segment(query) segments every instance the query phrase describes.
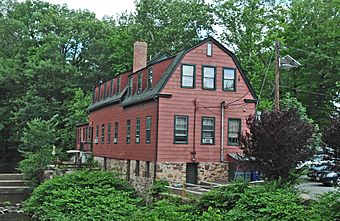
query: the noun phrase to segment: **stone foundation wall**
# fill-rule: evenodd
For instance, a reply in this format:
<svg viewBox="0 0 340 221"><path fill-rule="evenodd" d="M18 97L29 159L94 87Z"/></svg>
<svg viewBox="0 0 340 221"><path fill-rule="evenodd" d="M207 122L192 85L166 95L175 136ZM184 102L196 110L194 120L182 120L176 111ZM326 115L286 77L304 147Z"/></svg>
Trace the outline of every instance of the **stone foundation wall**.
<svg viewBox="0 0 340 221"><path fill-rule="evenodd" d="M95 157L95 159L99 164L101 166L119 173L123 176L121 177L128 179L134 188L139 192L143 192L147 191L149 187L152 183L154 179L154 162L149 162L149 173L147 173L147 161L139 161L139 167L136 160L127 160L111 159L109 158L105 159L102 157ZM198 162L197 165L197 177L198 183L203 181L210 182L224 183L228 182L228 163L220 163L202 162ZM186 167L187 163L183 162L158 162L156 166L156 179L170 181L180 183L186 182Z"/></svg>
<svg viewBox="0 0 340 221"><path fill-rule="evenodd" d="M161 163L157 163L156 178L156 179L163 180L171 181L181 183L186 182L186 163L175 163L167 162L163 162Z"/></svg>
<svg viewBox="0 0 340 221"><path fill-rule="evenodd" d="M228 182L228 163L220 163L202 162L198 162L197 165L197 176L198 182L206 181L209 182L213 182L224 183ZM176 163L165 162L161 163L157 163L156 179L171 181L181 183L186 182L186 163Z"/></svg>
<svg viewBox="0 0 340 221"><path fill-rule="evenodd" d="M100 157L94 157L94 160L98 162L101 167L119 173L123 179L128 179L130 183L137 191L141 193L145 193L153 182L154 172L154 162L139 161L139 169L136 170L137 160L125 160L115 159ZM149 170L147 170L147 165L149 165ZM135 173L139 170L139 174Z"/></svg>
<svg viewBox="0 0 340 221"><path fill-rule="evenodd" d="M228 163L211 163L201 162L203 163L198 163L198 181L204 181L211 182L224 183L228 182Z"/></svg>

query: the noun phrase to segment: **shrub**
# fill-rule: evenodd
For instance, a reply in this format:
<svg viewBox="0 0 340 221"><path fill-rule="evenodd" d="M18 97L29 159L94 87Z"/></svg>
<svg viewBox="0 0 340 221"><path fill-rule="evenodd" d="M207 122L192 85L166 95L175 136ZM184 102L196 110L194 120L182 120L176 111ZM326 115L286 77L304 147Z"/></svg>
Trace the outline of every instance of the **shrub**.
<svg viewBox="0 0 340 221"><path fill-rule="evenodd" d="M225 214L224 219L227 220L266 220L270 221L275 220L293 220L297 221L302 220L308 220L306 215L305 208L302 203L299 197L292 188L276 188L272 185L265 185L263 186L255 186L246 190L244 194L242 194L240 199L236 203L235 207Z"/></svg>
<svg viewBox="0 0 340 221"><path fill-rule="evenodd" d="M156 181L155 180L150 188L149 192L152 197L155 198L155 199L160 197L160 193L169 192L169 189L165 187L169 185L169 183L167 181L157 180Z"/></svg>
<svg viewBox="0 0 340 221"><path fill-rule="evenodd" d="M290 109L290 110L274 112L262 112L261 116L258 118L251 116L247 119L247 127L250 129L245 134L241 136L241 149L243 149L245 154L254 158L253 162L258 169L268 178L272 180L276 180L280 178L287 181L294 181L295 177L291 177L291 170L294 169L298 162L306 159L313 154L313 149L310 148L315 128L311 123L301 119L296 109Z"/></svg>
<svg viewBox="0 0 340 221"><path fill-rule="evenodd" d="M197 213L198 215L198 210L193 204L185 203L178 201L166 199L163 199L156 202L149 206L144 208L136 213L135 214L132 220L135 221L179 221L177 220L186 221L196 221L198 218Z"/></svg>
<svg viewBox="0 0 340 221"><path fill-rule="evenodd" d="M52 164L56 158L51 154L52 150L52 149L47 148L43 148L38 151L34 153L28 153L25 155L25 159L19 162L19 169L24 175L25 180L27 181L29 185L33 187L38 185L39 184L43 181L43 177L44 171L45 170L47 169L47 165Z"/></svg>
<svg viewBox="0 0 340 221"><path fill-rule="evenodd" d="M309 210L309 214L310 220L317 221L335 221L340 220L340 191L338 188L338 190L331 192L326 193L318 197L316 201L311 204Z"/></svg>
<svg viewBox="0 0 340 221"><path fill-rule="evenodd" d="M98 171L94 172L84 171L79 171L73 173L58 177L48 180L36 188L30 198L24 204L24 210L38 218L42 221L49 220L77 221L78 220L84 221L91 220L123 220L130 217L138 209L137 204L141 202L140 198L136 196L133 190L127 182L110 172Z"/></svg>
<svg viewBox="0 0 340 221"><path fill-rule="evenodd" d="M200 200L198 206L204 210L208 210L209 207L215 208L217 209L228 210L232 209L236 204L237 202L248 188L248 183L240 181L239 181L227 186L214 189L209 192L205 193Z"/></svg>

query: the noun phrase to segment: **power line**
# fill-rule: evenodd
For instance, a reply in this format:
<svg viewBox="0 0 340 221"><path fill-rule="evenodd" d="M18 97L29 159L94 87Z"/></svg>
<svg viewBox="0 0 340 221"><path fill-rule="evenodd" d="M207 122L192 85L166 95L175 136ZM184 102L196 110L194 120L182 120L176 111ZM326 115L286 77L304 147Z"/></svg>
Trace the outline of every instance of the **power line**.
<svg viewBox="0 0 340 221"><path fill-rule="evenodd" d="M226 104L225 106L229 107L227 106L238 101L245 97L250 91L249 89L243 96L233 101Z"/></svg>
<svg viewBox="0 0 340 221"><path fill-rule="evenodd" d="M308 51L301 49L291 46L285 46L288 48L292 48L296 50L304 52L308 54L311 54L321 56L329 59L333 59L339 61L340 61L340 59L338 58L331 57L327 55L313 52L312 51Z"/></svg>
<svg viewBox="0 0 340 221"><path fill-rule="evenodd" d="M295 90L297 92L303 92L317 95L324 96L329 96L326 94L317 92L305 90L296 88L293 88L285 86L279 86L282 88L287 88L293 90Z"/></svg>
<svg viewBox="0 0 340 221"><path fill-rule="evenodd" d="M271 62L272 57L274 52L274 51L273 49L270 57L271 58L269 58L267 67L265 75L262 83L260 92L259 96L260 98L264 87L264 86L267 76L268 72Z"/></svg>

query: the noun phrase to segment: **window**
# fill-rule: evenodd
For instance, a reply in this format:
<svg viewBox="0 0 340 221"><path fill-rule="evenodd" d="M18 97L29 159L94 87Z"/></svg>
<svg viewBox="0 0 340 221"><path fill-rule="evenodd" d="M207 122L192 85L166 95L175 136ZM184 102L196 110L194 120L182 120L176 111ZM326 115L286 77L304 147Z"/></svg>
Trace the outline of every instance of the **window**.
<svg viewBox="0 0 340 221"><path fill-rule="evenodd" d="M111 123L108 123L107 132L107 142L109 145L111 138Z"/></svg>
<svg viewBox="0 0 340 221"><path fill-rule="evenodd" d="M92 127L89 127L89 131L87 140L89 141L87 142L91 142L92 131Z"/></svg>
<svg viewBox="0 0 340 221"><path fill-rule="evenodd" d="M138 78L137 81L138 79L137 84L137 92L138 94L142 92L142 72L139 72L138 74Z"/></svg>
<svg viewBox="0 0 340 221"><path fill-rule="evenodd" d="M205 89L215 90L216 89L215 72L215 67L203 66L203 75L202 77L203 81L202 88Z"/></svg>
<svg viewBox="0 0 340 221"><path fill-rule="evenodd" d="M114 144L117 144L118 142L118 122L115 122L114 135Z"/></svg>
<svg viewBox="0 0 340 221"><path fill-rule="evenodd" d="M104 136L105 130L105 126L106 125L102 124L102 128L101 137L101 144L104 144Z"/></svg>
<svg viewBox="0 0 340 221"><path fill-rule="evenodd" d="M140 175L140 161L138 160L136 160L135 169L135 175L138 176Z"/></svg>
<svg viewBox="0 0 340 221"><path fill-rule="evenodd" d="M181 85L181 87L186 88L194 88L195 86L195 65L189 65L183 64L182 67Z"/></svg>
<svg viewBox="0 0 340 221"><path fill-rule="evenodd" d="M214 144L215 132L215 118L211 117L202 117L202 123L201 140L202 144Z"/></svg>
<svg viewBox="0 0 340 221"><path fill-rule="evenodd" d="M150 177L150 162L148 161L146 161L145 175L145 177Z"/></svg>
<svg viewBox="0 0 340 221"><path fill-rule="evenodd" d="M236 77L236 73L235 69L225 68L223 68L223 90L226 91L235 91L236 89L235 79Z"/></svg>
<svg viewBox="0 0 340 221"><path fill-rule="evenodd" d="M229 119L228 124L228 145L231 145L235 146L239 145L239 138L241 130L241 120L239 119Z"/></svg>
<svg viewBox="0 0 340 221"><path fill-rule="evenodd" d="M127 120L126 135L126 143L129 144L130 143L130 139L131 125L131 120Z"/></svg>
<svg viewBox="0 0 340 221"><path fill-rule="evenodd" d="M77 144L80 144L80 130L78 127L77 132Z"/></svg>
<svg viewBox="0 0 340 221"><path fill-rule="evenodd" d="M107 81L106 83L105 81L104 86L103 98L104 100L107 96Z"/></svg>
<svg viewBox="0 0 340 221"><path fill-rule="evenodd" d="M132 91L133 87L132 89L133 85L133 76L130 76L128 80L128 92L127 93L129 98L132 94Z"/></svg>
<svg viewBox="0 0 340 221"><path fill-rule="evenodd" d="M95 103L96 101L96 88L94 88L93 92L92 103Z"/></svg>
<svg viewBox="0 0 340 221"><path fill-rule="evenodd" d="M212 44L209 42L207 45L207 56L212 56Z"/></svg>
<svg viewBox="0 0 340 221"><path fill-rule="evenodd" d="M147 89L150 90L152 89L152 87L153 73L152 68L149 68L148 71L147 85Z"/></svg>
<svg viewBox="0 0 340 221"><path fill-rule="evenodd" d="M84 142L87 142L88 132L88 127L86 127L85 130Z"/></svg>
<svg viewBox="0 0 340 221"><path fill-rule="evenodd" d="M116 94L119 94L120 90L121 79L120 75L117 79L117 83Z"/></svg>
<svg viewBox="0 0 340 221"><path fill-rule="evenodd" d="M109 96L111 97L113 94L113 89L114 79L111 79L110 84L110 89Z"/></svg>
<svg viewBox="0 0 340 221"><path fill-rule="evenodd" d="M146 143L150 143L151 141L151 117L149 116L147 117L146 118Z"/></svg>
<svg viewBox="0 0 340 221"><path fill-rule="evenodd" d="M98 85L98 100L101 100L101 85Z"/></svg>
<svg viewBox="0 0 340 221"><path fill-rule="evenodd" d="M98 144L99 134L99 125L96 125L96 134L95 143Z"/></svg>
<svg viewBox="0 0 340 221"><path fill-rule="evenodd" d="M174 129L174 143L181 144L187 144L188 142L188 116L175 116Z"/></svg>
<svg viewBox="0 0 340 221"><path fill-rule="evenodd" d="M140 143L140 118L136 118L136 132L135 139L135 143L138 144Z"/></svg>

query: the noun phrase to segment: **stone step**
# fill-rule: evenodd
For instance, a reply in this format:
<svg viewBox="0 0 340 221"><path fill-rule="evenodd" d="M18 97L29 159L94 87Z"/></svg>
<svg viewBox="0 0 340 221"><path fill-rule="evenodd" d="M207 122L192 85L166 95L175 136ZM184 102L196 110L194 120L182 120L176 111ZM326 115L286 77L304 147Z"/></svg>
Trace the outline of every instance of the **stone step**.
<svg viewBox="0 0 340 221"><path fill-rule="evenodd" d="M29 194L30 193L24 193L20 194L0 194L0 207L3 202L9 203L8 202L13 205L13 204L20 203L21 203L28 198ZM0 219L1 221L1 217Z"/></svg>
<svg viewBox="0 0 340 221"><path fill-rule="evenodd" d="M14 194L21 194L28 193L30 191L30 187L26 186L0 186L0 197L1 199L1 195Z"/></svg>
<svg viewBox="0 0 340 221"><path fill-rule="evenodd" d="M23 178L23 174L17 173L3 173L1 174L0 175L0 180L22 180Z"/></svg>
<svg viewBox="0 0 340 221"><path fill-rule="evenodd" d="M0 180L0 187L9 186L25 186L25 181L23 180Z"/></svg>

